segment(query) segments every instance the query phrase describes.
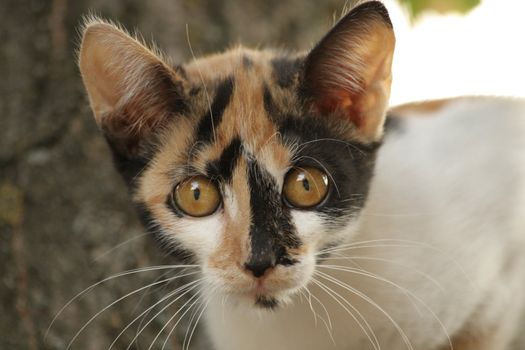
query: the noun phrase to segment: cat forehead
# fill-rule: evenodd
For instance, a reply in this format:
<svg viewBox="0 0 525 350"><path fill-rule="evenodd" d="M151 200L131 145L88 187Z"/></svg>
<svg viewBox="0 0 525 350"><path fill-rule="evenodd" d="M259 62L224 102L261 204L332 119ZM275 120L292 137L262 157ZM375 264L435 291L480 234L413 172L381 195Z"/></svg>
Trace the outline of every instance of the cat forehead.
<svg viewBox="0 0 525 350"><path fill-rule="evenodd" d="M184 68L188 79L195 83L209 83L215 80L229 76L233 76L246 74L259 79L264 79L268 84L275 83L280 87L285 88L290 87L296 83L301 63L304 57L304 53L297 53L293 54L275 50L252 50L239 46L228 51L198 59L184 65Z"/></svg>
<svg viewBox="0 0 525 350"><path fill-rule="evenodd" d="M281 116L285 110L287 114L301 115L297 93L297 82L299 78L300 57L286 56L275 52L255 51L238 48L228 52L195 61L181 68L187 79L193 86L190 91L192 108L189 112L194 125L191 131L194 137L190 148L195 150L192 161L197 163L221 158L229 153L238 153L237 148L241 149L244 155L263 159L273 167L278 163L280 167L285 167L290 157L288 148L281 141L279 128ZM175 133L184 132L175 121ZM174 135L171 139L180 137Z"/></svg>

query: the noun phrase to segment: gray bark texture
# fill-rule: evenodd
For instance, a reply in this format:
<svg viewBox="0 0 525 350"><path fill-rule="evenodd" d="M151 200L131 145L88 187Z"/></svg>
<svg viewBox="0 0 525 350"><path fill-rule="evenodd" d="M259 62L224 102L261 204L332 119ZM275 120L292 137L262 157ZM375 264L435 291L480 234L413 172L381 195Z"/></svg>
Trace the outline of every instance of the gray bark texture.
<svg viewBox="0 0 525 350"><path fill-rule="evenodd" d="M124 327L150 305L161 299L175 285L160 282L174 273L163 270L137 273L112 279L95 287L67 304L80 291L108 277L131 269L169 263L170 259L163 256L138 222L124 183L113 167L109 150L92 117L76 64L76 53L82 16L91 13L122 23L127 29L139 31L147 41L153 39L177 63L191 58L186 36L186 24L196 56L218 51L240 42L253 47L264 46L306 49L316 42L331 25L334 16L345 5L343 0L316 1L294 0L237 1L192 0L109 1L95 0L1 0L0 8L0 349L66 349L73 338L71 349L106 350ZM153 348L160 349L167 340L166 349L180 349L188 326L184 323L167 339L174 322L167 322L176 308L189 299L184 298L157 317L151 318L162 308L156 307L141 323L153 319L133 345L132 341L139 328L140 319L115 341L113 349L147 348L162 327L169 323ZM192 341L191 349L205 349L206 345L198 330ZM107 305L136 290L157 281L156 285L132 294L101 313ZM52 324L53 316L65 305L65 309Z"/></svg>

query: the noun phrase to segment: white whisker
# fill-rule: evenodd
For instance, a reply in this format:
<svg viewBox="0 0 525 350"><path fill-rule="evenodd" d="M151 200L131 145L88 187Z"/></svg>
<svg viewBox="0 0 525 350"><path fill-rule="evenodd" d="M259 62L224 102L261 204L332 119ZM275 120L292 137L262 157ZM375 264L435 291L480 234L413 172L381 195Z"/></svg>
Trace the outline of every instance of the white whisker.
<svg viewBox="0 0 525 350"><path fill-rule="evenodd" d="M164 348L170 338L172 333L173 333L180 322L183 318L202 297L199 293L194 294L183 306L174 313L157 334L156 336L148 348L148 350L151 350L156 341L160 335L166 328L184 308L189 303L190 303L194 297L195 299L181 315L175 324L171 329L166 338L163 344L162 349Z"/></svg>
<svg viewBox="0 0 525 350"><path fill-rule="evenodd" d="M352 304L339 294L325 284L318 280L313 277L312 282L315 284L336 301L355 321L371 343L375 350L381 350L381 347L375 333L370 325L366 319L359 310L356 309ZM363 323L342 303L341 300L351 308L362 319ZM364 324L366 325L367 329L366 330Z"/></svg>
<svg viewBox="0 0 525 350"><path fill-rule="evenodd" d="M129 270L110 276L89 286L77 294L72 298L56 313L46 331L44 336L44 340L46 339L49 332L53 325L66 308L70 306L73 302L77 300L85 294L92 290L98 286L113 279L122 277L137 273L154 271L161 270L192 267L194 268L198 268L198 265L161 265L157 266L153 266Z"/></svg>
<svg viewBox="0 0 525 350"><path fill-rule="evenodd" d="M128 329L138 320L142 317L145 316L158 305L187 288L187 290L172 301L164 308L160 311L163 311L189 292L195 287L194 284L198 282L203 279L190 282L178 288L174 291L169 293L144 311L134 319L124 328L121 331L110 345L107 350L111 350L118 340L125 332ZM149 323L140 330L131 341L127 349L137 340L142 330L146 328ZM156 318L160 313L157 313L150 321ZM139 324L139 329L141 328L141 324Z"/></svg>
<svg viewBox="0 0 525 350"><path fill-rule="evenodd" d="M144 233L128 239L123 242L120 243L114 247L97 256L93 259L93 262L97 262L98 261L112 252L131 242L148 235L150 233L146 232Z"/></svg>
<svg viewBox="0 0 525 350"><path fill-rule="evenodd" d="M333 344L336 345L335 339L333 336L333 328L331 319L327 310L323 303L322 303L306 286L302 288L308 293L307 299L311 310L314 315L315 323L317 327L317 318L321 319L325 326ZM320 304L324 311L328 319L328 322L321 316L317 314L314 307L313 306L312 302L312 298L318 302Z"/></svg>
<svg viewBox="0 0 525 350"><path fill-rule="evenodd" d="M457 267L464 277L469 283L471 288L477 290L478 288L466 272L460 263L450 254L425 242L423 242L405 239L390 239L377 239L364 241L352 242L345 244L341 244L335 247L331 247L323 249L316 253L315 256L336 252L344 251L354 249L377 248L424 248L435 252L449 260ZM392 245L388 243L392 241Z"/></svg>
<svg viewBox="0 0 525 350"><path fill-rule="evenodd" d="M211 300L211 298L210 296L202 308L200 313L190 333L187 345L186 350L189 350L190 343L197 326L200 320L208 306Z"/></svg>
<svg viewBox="0 0 525 350"><path fill-rule="evenodd" d="M86 327L88 327L91 322L101 314L114 305L127 298L128 297L154 285L156 285L179 278L184 276L175 276L152 283L137 289L133 291L128 293L122 297L119 298L113 302L109 304L89 319L80 329L74 336L67 345L66 350L70 348L73 343Z"/></svg>
<svg viewBox="0 0 525 350"><path fill-rule="evenodd" d="M332 276L328 274L324 273L320 271L316 271L316 274L329 281L341 287L358 296L369 303L386 316L389 320L394 326L401 336L405 344L409 350L414 350L412 345L410 341L405 333L396 321L391 317L389 313L380 306L372 299L365 294L347 284Z"/></svg>
<svg viewBox="0 0 525 350"><path fill-rule="evenodd" d="M197 293L193 295L179 308L177 310L165 323L164 325L159 331L154 338L150 344L150 345L147 350L151 350L154 345L164 330L173 320L188 304L192 302L192 300L196 298L197 302L199 298L199 293ZM180 318L175 325L173 329L177 326L180 320ZM191 309L191 305L188 309L182 316L184 316L189 309ZM171 335L171 332L170 332L167 338Z"/></svg>
<svg viewBox="0 0 525 350"><path fill-rule="evenodd" d="M442 321L427 303L409 290L385 278L378 275L365 270L359 271L355 271L352 268L349 272L358 274L373 278L381 281L400 289L405 295L409 296L422 305L431 315L438 323L442 329L444 333L447 338L450 348L453 349L453 347L449 332L448 331ZM345 271L346 267L342 267L343 269L339 269L339 271ZM420 312L416 305L413 304L417 311ZM333 275L327 275L335 279L336 279ZM345 283L345 285L350 286ZM345 282L340 281L341 283ZM356 291L358 290L354 288Z"/></svg>
<svg viewBox="0 0 525 350"><path fill-rule="evenodd" d="M442 284L428 274L420 270L410 266L405 265L390 259L374 257L354 256L346 256L339 254L335 253L336 257L319 258L318 261L342 260L347 260L353 263L353 260L366 260L383 262L404 268L410 270L419 275L427 279L443 292L446 291L445 290ZM360 269L364 270L362 267L356 264Z"/></svg>

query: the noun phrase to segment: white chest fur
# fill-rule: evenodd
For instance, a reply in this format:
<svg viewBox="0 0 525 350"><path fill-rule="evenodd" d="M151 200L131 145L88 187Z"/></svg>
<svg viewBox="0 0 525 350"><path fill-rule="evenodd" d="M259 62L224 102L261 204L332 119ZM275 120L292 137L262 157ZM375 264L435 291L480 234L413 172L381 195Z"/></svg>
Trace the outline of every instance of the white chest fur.
<svg viewBox="0 0 525 350"><path fill-rule="evenodd" d="M525 102L493 99L467 99L454 101L428 116L411 118L387 135L379 156L368 202L359 219L358 234L351 239L357 244L326 262L317 270L341 281L339 285L322 274L316 277L326 288L312 282L308 287L313 297L298 296L291 305L271 312L246 309L218 298L210 303L206 316L207 328L216 350L373 349L448 349L450 339L468 330L510 335L522 304L525 292L525 265L523 255L525 247ZM501 349L508 339L501 335Z"/></svg>

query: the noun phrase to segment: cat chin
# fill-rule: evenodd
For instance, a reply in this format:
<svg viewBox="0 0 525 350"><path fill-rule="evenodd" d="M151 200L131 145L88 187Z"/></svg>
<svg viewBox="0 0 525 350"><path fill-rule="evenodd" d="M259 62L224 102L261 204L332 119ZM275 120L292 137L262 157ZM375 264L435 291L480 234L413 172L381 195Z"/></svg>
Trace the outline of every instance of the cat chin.
<svg viewBox="0 0 525 350"><path fill-rule="evenodd" d="M245 310L266 311L273 311L279 309L284 308L292 303L294 298L293 297L296 293L296 289L292 290L286 290L276 293L261 294L247 293L225 292L219 293L217 300L224 300L231 306Z"/></svg>
<svg viewBox="0 0 525 350"><path fill-rule="evenodd" d="M248 308L252 309L259 310L273 311L279 309L284 308L292 302L292 294L285 294L281 295L259 295L240 298L239 299L238 307Z"/></svg>

